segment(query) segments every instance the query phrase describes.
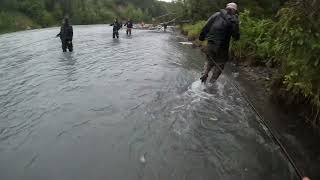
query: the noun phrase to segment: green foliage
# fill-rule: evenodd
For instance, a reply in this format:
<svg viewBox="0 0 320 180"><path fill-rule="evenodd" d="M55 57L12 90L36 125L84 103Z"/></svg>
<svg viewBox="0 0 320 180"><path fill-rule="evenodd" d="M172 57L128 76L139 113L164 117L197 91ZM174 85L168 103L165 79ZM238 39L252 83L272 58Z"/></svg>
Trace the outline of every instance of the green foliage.
<svg viewBox="0 0 320 180"><path fill-rule="evenodd" d="M251 17L249 11L246 11L240 14L240 19L241 23L240 27L242 36L240 41L233 43L232 47L235 55L242 59L252 58L264 63L273 61L281 65L283 84L287 90L293 95L298 102L300 99L307 100L315 107L320 110L320 53L320 43L319 20L306 15L303 11L294 7L282 8L278 13L276 22L270 19L256 19Z"/></svg>
<svg viewBox="0 0 320 180"><path fill-rule="evenodd" d="M1 11L0 14L0 32L5 32L7 28L8 30L9 28L9 30L13 28L14 26L14 19L5 12L3 11Z"/></svg>
<svg viewBox="0 0 320 180"><path fill-rule="evenodd" d="M43 27L47 27L56 23L56 20L52 14L46 11L43 11L43 15L39 21L40 23Z"/></svg>
<svg viewBox="0 0 320 180"><path fill-rule="evenodd" d="M215 12L221 9L225 8L226 4L230 2L229 0L177 0L172 3L169 9L170 11L176 13L184 19L190 19L194 22L207 19ZM254 16L259 17L271 16L272 14L276 13L283 3L288 0L233 0L238 4L240 12L244 9L248 9L252 12Z"/></svg>
<svg viewBox="0 0 320 180"><path fill-rule="evenodd" d="M34 24L32 20L24 15L19 13L13 12L0 11L0 33L8 32L16 30L19 30L31 28L35 28L40 27L36 24Z"/></svg>
<svg viewBox="0 0 320 180"><path fill-rule="evenodd" d="M194 40L198 38L200 33L206 22L204 21L200 21L194 24L186 24L182 26L182 30L186 33L189 38L190 39Z"/></svg>
<svg viewBox="0 0 320 180"><path fill-rule="evenodd" d="M60 23L64 16L69 16L73 24L86 24L107 23L111 22L114 18L119 18L123 20L127 18L132 18L135 22L144 21L151 21L152 17L155 16L161 15L167 12L167 3L154 0L100 0L0 0L0 9L1 15L0 27L1 31L8 31L19 30L25 26L17 25L17 20L20 24L20 19L28 19L27 23L32 25L26 25L26 27L34 27L38 25L45 27L61 24ZM19 14L19 18L15 17L9 17L8 13L3 12L16 12ZM33 20L33 24L29 22Z"/></svg>
<svg viewBox="0 0 320 180"><path fill-rule="evenodd" d="M282 63L284 71L284 83L287 87L287 89L298 95L300 94L307 98L310 98L313 104L320 108L320 75L319 77L320 69L320 39L318 26L319 20L315 20L311 24L309 17L300 11L294 8L284 8L278 13L279 21L275 25L275 29L279 30L273 32L281 46L278 56Z"/></svg>
<svg viewBox="0 0 320 180"><path fill-rule="evenodd" d="M153 17L157 17L167 13L168 9L168 3L161 1L154 1L153 5L148 9L149 14L148 12L148 14Z"/></svg>
<svg viewBox="0 0 320 180"><path fill-rule="evenodd" d="M129 17L135 22L150 20L152 18L145 14L144 14L142 10L140 8L136 8L132 5L129 5L126 9L122 16L124 16L124 18L128 17L129 19Z"/></svg>
<svg viewBox="0 0 320 180"><path fill-rule="evenodd" d="M27 15L31 18L37 20L35 21L40 21L44 14L44 5L42 1L36 0L24 0L20 2L18 8L19 10Z"/></svg>
<svg viewBox="0 0 320 180"><path fill-rule="evenodd" d="M240 27L241 37L240 41L233 43L232 47L236 56L242 59L247 58L261 60L263 64L267 61L275 59L275 54L277 51L277 47L272 36L271 37L270 29L272 29L275 23L269 19L265 19L261 20L260 19L256 19L250 16L250 11L246 10L242 13L240 13L240 22L241 20Z"/></svg>

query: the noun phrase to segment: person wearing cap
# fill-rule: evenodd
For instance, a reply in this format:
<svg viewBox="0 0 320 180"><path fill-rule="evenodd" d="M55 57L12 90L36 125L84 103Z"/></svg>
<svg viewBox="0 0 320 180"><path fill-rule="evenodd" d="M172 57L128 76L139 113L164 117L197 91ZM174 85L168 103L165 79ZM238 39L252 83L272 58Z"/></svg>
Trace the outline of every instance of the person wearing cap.
<svg viewBox="0 0 320 180"><path fill-rule="evenodd" d="M64 18L63 23L60 29L60 33L56 35L58 36L56 37L60 37L62 44L62 49L64 53L65 51L66 53L67 49L71 52L73 51L73 46L72 42L73 38L73 27L69 24L69 20L68 18Z"/></svg>
<svg viewBox="0 0 320 180"><path fill-rule="evenodd" d="M207 55L207 61L204 68L204 72L200 79L204 83L206 82L210 71L212 72L211 82L214 82L221 74L225 64L228 60L229 51L229 47L231 36L235 40L240 40L239 23L237 12L238 7L236 3L228 3L225 9L220 10L220 11L213 14L207 21L200 34L199 39L201 41L208 40Z"/></svg>

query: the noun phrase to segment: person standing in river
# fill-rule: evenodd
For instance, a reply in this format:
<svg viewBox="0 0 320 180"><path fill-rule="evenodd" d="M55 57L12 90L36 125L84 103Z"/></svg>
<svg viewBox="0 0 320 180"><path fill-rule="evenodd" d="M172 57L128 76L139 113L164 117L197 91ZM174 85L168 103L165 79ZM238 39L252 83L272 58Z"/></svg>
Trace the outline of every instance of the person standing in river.
<svg viewBox="0 0 320 180"><path fill-rule="evenodd" d="M119 31L122 27L122 24L118 22L118 19L115 19L113 23L109 25L112 26L113 26L113 38L117 37L118 39L119 37Z"/></svg>
<svg viewBox="0 0 320 180"><path fill-rule="evenodd" d="M128 27L127 28L126 33L128 36L131 36L131 32L133 27L133 24L130 18L128 18L128 19L124 26Z"/></svg>
<svg viewBox="0 0 320 180"><path fill-rule="evenodd" d="M163 24L164 30L164 32L166 32L168 24L166 23Z"/></svg>
<svg viewBox="0 0 320 180"><path fill-rule="evenodd" d="M64 53L65 51L66 53L67 49L71 52L73 51L73 46L72 42L73 38L73 27L69 24L69 20L68 18L64 18L63 23L60 29L60 33L56 35L58 36L56 37L60 37L62 44L62 49Z"/></svg>
<svg viewBox="0 0 320 180"><path fill-rule="evenodd" d="M240 40L239 23L237 12L238 7L236 3L228 3L225 9L220 10L220 11L213 14L208 20L202 30L199 37L200 41L208 40L207 55L207 61L204 68L204 73L200 79L204 84L207 80L209 72L212 70L212 74L211 81L214 82L221 74L225 64L228 60L230 40L232 36L234 40Z"/></svg>

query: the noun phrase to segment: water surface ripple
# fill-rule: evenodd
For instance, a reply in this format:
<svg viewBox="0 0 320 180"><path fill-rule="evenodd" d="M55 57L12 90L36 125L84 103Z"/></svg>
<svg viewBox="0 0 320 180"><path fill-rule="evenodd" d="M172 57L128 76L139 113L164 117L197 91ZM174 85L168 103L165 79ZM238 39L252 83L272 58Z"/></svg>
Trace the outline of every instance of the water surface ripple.
<svg viewBox="0 0 320 180"><path fill-rule="evenodd" d="M111 35L112 28L102 25L94 26L74 26L74 53L61 53L60 40L54 37L59 28L51 28L0 35L0 179L7 180L58 180L68 180L72 179L83 180L98 180L102 179L117 180L231 180L274 180L295 179L294 172L278 147L271 139L264 127L257 122L257 117L227 80L227 75L222 75L218 82L205 90L198 80L205 57L201 52L179 43L181 39L169 33L135 30L132 37L126 37L123 30L119 40L112 40Z"/></svg>

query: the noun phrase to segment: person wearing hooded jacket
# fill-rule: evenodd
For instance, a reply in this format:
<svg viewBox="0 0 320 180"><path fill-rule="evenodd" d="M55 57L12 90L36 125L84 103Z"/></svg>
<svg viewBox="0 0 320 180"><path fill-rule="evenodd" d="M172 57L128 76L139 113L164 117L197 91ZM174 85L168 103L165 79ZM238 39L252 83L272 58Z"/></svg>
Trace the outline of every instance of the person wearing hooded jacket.
<svg viewBox="0 0 320 180"><path fill-rule="evenodd" d="M62 49L64 53L65 51L66 53L67 49L71 52L73 51L73 46L72 42L73 38L73 27L69 24L69 20L68 18L64 18L63 23L60 29L60 33L56 35L58 36L56 37L60 37L62 44Z"/></svg>
<svg viewBox="0 0 320 180"><path fill-rule="evenodd" d="M130 18L128 18L127 22L123 25L127 27L126 34L129 36L131 36L132 28L133 28L133 24Z"/></svg>
<svg viewBox="0 0 320 180"><path fill-rule="evenodd" d="M208 40L207 55L207 61L204 68L204 73L200 79L204 84L207 80L209 72L212 71L211 81L214 82L221 74L225 64L229 58L229 47L231 36L235 40L239 40L240 38L239 26L239 22L237 14L237 8L238 8L236 3L228 3L225 9L220 10L220 11L213 14L207 21L200 34L199 39L201 41Z"/></svg>
<svg viewBox="0 0 320 180"><path fill-rule="evenodd" d="M122 23L120 23L119 24L118 19L115 19L113 23L109 25L112 26L113 26L113 38L117 37L118 39L119 37L119 31L122 27Z"/></svg>

